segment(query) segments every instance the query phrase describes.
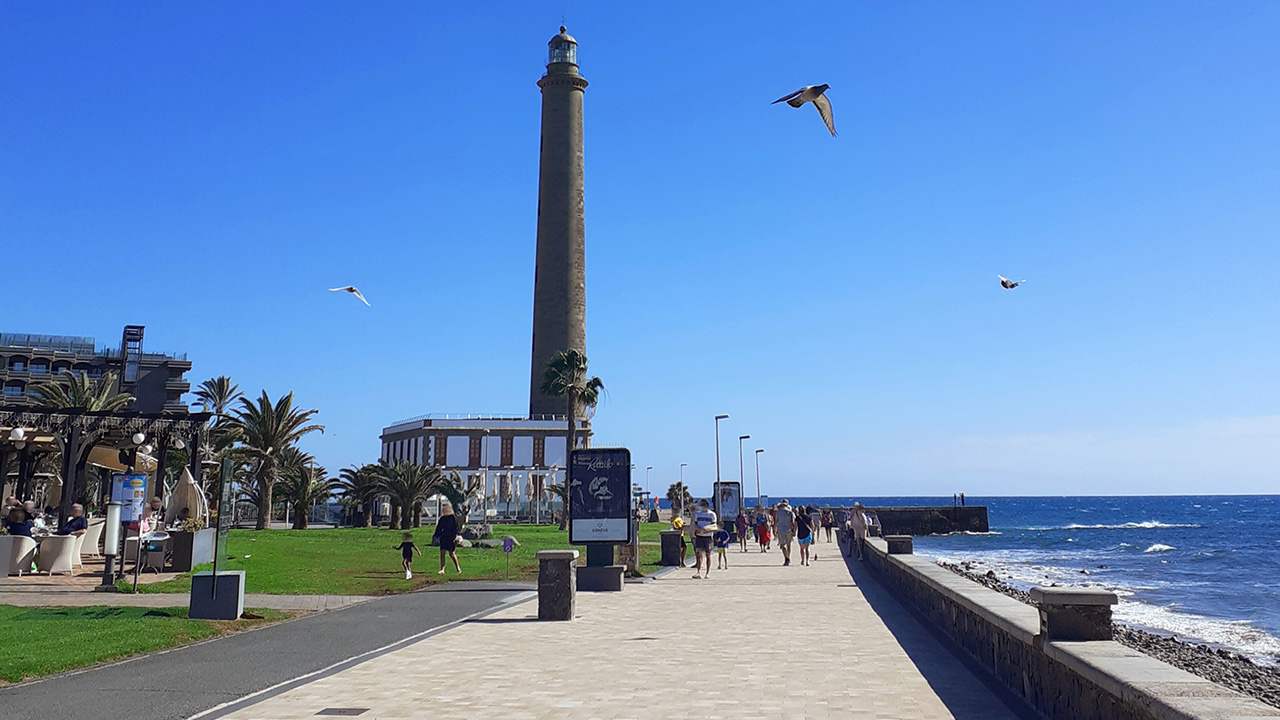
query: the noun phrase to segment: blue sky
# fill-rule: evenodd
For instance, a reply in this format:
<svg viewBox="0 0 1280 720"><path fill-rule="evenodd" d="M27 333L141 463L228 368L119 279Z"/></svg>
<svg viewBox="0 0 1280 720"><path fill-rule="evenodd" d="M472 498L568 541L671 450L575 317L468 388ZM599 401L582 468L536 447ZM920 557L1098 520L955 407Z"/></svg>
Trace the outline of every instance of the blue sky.
<svg viewBox="0 0 1280 720"><path fill-rule="evenodd" d="M521 413L527 408L540 94L546 43L563 19L577 38L586 94L588 352L609 393L596 418L597 441L628 445L657 490L675 479L681 461L697 493L714 479L713 415L721 412L725 476L737 475L737 435L762 448L764 493L858 495L1280 492L1279 303L1280 127L1280 6L1273 3L824 3L749 5L722 3L227 3L207 4L0 4L0 221L7 331L93 335L114 345L124 323L146 324L148 348L189 352L195 381L226 373L251 393L292 391L330 430L305 444L329 468L376 459L380 427L425 412ZM796 87L828 82L839 138L830 138L813 109L768 104ZM360 286L374 307L325 291L349 283ZM1030 281L1011 293L997 287L996 273Z"/></svg>

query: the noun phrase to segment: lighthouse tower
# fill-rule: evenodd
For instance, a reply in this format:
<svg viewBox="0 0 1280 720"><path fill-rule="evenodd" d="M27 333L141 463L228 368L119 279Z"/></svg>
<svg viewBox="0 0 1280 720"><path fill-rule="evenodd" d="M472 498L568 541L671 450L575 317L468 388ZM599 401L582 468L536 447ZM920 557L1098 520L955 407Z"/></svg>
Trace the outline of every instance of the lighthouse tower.
<svg viewBox="0 0 1280 720"><path fill-rule="evenodd" d="M546 73L538 82L542 95L540 169L529 417L564 414L565 399L550 397L540 392L546 365L556 353L570 349L585 352L585 243L583 140L583 96L588 83L578 72L576 40L561 26L559 34L550 40Z"/></svg>

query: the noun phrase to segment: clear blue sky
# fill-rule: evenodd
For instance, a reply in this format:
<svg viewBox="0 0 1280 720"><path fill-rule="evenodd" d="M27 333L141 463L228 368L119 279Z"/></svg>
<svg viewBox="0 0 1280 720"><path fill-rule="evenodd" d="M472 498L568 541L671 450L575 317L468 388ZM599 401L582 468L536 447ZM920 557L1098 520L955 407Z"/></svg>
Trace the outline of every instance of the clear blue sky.
<svg viewBox="0 0 1280 720"><path fill-rule="evenodd" d="M722 412L725 476L737 476L737 435L753 434L768 494L1046 494L1280 491L1280 201L1280 3L871 3L211 3L0 3L0 244L3 248L4 330L86 335L114 345L124 323L146 324L148 348L190 352L193 382L226 373L251 393L294 391L330 430L305 444L329 468L377 459L380 427L425 412L520 413L527 409L540 95L546 44L563 18L579 41L586 93L588 352L609 393L596 418L598 442L626 444L662 490L685 461L695 492L705 493L714 474L712 415ZM840 137L830 138L813 109L768 104L794 88L828 82ZM351 283L365 291L372 309L325 289ZM996 273L1030 281L1011 293L997 287Z"/></svg>

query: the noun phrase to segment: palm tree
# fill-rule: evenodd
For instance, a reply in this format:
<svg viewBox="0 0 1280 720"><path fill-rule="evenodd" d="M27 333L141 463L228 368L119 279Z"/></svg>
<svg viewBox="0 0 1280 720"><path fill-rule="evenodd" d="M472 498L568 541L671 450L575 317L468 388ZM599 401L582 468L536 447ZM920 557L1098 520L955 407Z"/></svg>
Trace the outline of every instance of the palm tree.
<svg viewBox="0 0 1280 720"><path fill-rule="evenodd" d="M135 399L131 394L116 392L116 376L114 372L107 372L98 380L93 380L85 373L78 373L63 369L61 375L68 381L65 383L53 380L37 384L32 388L38 407L54 409L80 409L88 411L115 411L123 408Z"/></svg>
<svg viewBox="0 0 1280 720"><path fill-rule="evenodd" d="M425 500L436 492L442 473L437 467L425 466L399 460L388 463L384 461L378 467L379 484L382 490L392 498L393 511L391 529L408 528L410 524L410 511L414 513L413 521L415 527L421 524L421 506ZM398 506L400 510L398 518L395 510Z"/></svg>
<svg viewBox="0 0 1280 720"><path fill-rule="evenodd" d="M562 483L551 483L547 485L547 489L557 498L561 501L561 509L559 517L559 530L563 531L567 529L567 516L569 505L569 500L568 485L566 481Z"/></svg>
<svg viewBox="0 0 1280 720"><path fill-rule="evenodd" d="M672 517L675 517L682 513L683 508L691 506L694 500L687 486L682 481L678 481L670 485L666 495L671 504L672 510Z"/></svg>
<svg viewBox="0 0 1280 720"><path fill-rule="evenodd" d="M45 408L111 412L124 408L134 401L132 394L117 392L117 377L114 372L107 372L98 380L91 379L85 372L74 372L65 369L60 373L66 382L53 380L37 384L32 388L37 406ZM58 441L60 449L64 456L64 467L70 468L71 478L63 477L63 493L60 505L60 517L66 518L76 497L84 497L88 488L85 470L90 453L103 433L100 429L83 433L80 444L78 457L70 458L71 462L65 462L68 451L66 438L59 434Z"/></svg>
<svg viewBox="0 0 1280 720"><path fill-rule="evenodd" d="M368 527L372 525L373 505L377 497L382 491L378 474L378 464L366 464L359 466L353 466L340 470L337 485L338 491L344 498L349 499L361 508L359 523L361 527Z"/></svg>
<svg viewBox="0 0 1280 720"><path fill-rule="evenodd" d="M469 483L464 481L460 473L454 471L447 475L440 474L433 489L433 494L443 495L453 507L460 523L465 524L469 512L471 501L480 491L480 479L474 478Z"/></svg>
<svg viewBox="0 0 1280 720"><path fill-rule="evenodd" d="M307 530L309 509L318 504L329 500L337 483L333 478L328 477L326 470L322 467L310 463L302 466L292 466L283 471L280 480L280 491L284 498L292 504L294 509L292 529L299 530Z"/></svg>
<svg viewBox="0 0 1280 720"><path fill-rule="evenodd" d="M243 396L237 385L227 376L219 376L204 381L200 384L194 394L199 401L204 405L206 411L212 410L219 421L226 416L233 403Z"/></svg>
<svg viewBox="0 0 1280 720"><path fill-rule="evenodd" d="M272 492L279 473L280 459L285 450L309 433L324 430L322 425L310 423L317 410L305 410L294 406L292 391L273 403L264 389L259 398L253 401L243 397L239 398L240 407L231 414L230 426L238 433L244 453L253 469L253 482L258 488L259 512L256 525L257 530L268 529L272 510Z"/></svg>
<svg viewBox="0 0 1280 720"><path fill-rule="evenodd" d="M577 419L586 409L593 408L598 404L600 391L604 389L603 381L598 377L588 377L588 360L584 353L574 349L569 349L557 353L549 362L545 369L541 391L550 397L563 397L566 401L568 426L566 456L577 446Z"/></svg>

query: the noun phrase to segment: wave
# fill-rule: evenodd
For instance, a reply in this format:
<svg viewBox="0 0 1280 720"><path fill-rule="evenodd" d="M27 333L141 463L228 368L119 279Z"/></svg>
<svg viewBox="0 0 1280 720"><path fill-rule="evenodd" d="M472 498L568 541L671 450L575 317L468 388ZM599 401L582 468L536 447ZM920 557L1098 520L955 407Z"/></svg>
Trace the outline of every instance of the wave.
<svg viewBox="0 0 1280 720"><path fill-rule="evenodd" d="M1280 664L1280 639L1244 620L1222 620L1141 602L1130 602L1122 599L1113 612L1115 621L1146 629L1170 634L1180 639L1198 641L1235 650L1257 662L1268 665Z"/></svg>
<svg viewBox="0 0 1280 720"><path fill-rule="evenodd" d="M1129 522L1121 524L1094 524L1090 525L1078 524L1071 524L1063 526L1043 527L1029 527L1020 529L1030 531L1084 530L1103 529L1109 530L1130 529L1156 529L1179 528L1202 528L1200 524L1168 523L1153 520L1141 522Z"/></svg>
<svg viewBox="0 0 1280 720"><path fill-rule="evenodd" d="M1160 543L1157 543L1152 545L1142 552L1144 553L1163 552L1175 550L1178 548Z"/></svg>

